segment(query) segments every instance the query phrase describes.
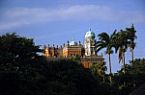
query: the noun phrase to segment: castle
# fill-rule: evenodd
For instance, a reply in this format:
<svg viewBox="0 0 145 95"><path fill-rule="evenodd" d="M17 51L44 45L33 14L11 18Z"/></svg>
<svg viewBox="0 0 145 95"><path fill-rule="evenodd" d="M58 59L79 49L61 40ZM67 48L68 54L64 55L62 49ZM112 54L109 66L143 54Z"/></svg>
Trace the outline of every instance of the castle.
<svg viewBox="0 0 145 95"><path fill-rule="evenodd" d="M103 58L101 55L97 55L95 51L95 46L96 42L95 37L95 33L91 31L91 28L87 33L86 31L84 42L84 44L81 44L80 40L79 42L71 41L67 41L67 43L62 46L62 44L59 48L57 44L56 48L54 45L52 46L49 45L44 47L44 56L46 56L48 58L67 58L76 56L80 57L80 60L82 64L84 67L85 68L90 68L92 64L92 63L103 62L104 59Z"/></svg>

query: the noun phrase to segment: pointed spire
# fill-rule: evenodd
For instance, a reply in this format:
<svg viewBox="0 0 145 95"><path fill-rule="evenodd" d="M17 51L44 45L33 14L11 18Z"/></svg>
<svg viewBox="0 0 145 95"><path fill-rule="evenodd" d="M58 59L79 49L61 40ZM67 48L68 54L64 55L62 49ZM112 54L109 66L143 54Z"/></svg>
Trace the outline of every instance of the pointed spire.
<svg viewBox="0 0 145 95"><path fill-rule="evenodd" d="M131 28L134 28L134 24L132 24Z"/></svg>

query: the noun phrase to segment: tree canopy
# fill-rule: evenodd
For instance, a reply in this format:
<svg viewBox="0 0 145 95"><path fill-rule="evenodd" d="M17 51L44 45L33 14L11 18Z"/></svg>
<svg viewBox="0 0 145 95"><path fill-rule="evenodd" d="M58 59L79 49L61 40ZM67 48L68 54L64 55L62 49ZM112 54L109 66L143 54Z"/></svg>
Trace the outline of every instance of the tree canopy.
<svg viewBox="0 0 145 95"><path fill-rule="evenodd" d="M37 56L37 52L40 52L39 46L35 46L33 40L34 39L30 39L23 37L21 37L17 35L14 33L11 34L7 33L7 34L0 36L0 64L5 63L3 64L14 63L18 63L18 62L22 63L24 62L25 64L25 61L29 61L28 62L32 59Z"/></svg>

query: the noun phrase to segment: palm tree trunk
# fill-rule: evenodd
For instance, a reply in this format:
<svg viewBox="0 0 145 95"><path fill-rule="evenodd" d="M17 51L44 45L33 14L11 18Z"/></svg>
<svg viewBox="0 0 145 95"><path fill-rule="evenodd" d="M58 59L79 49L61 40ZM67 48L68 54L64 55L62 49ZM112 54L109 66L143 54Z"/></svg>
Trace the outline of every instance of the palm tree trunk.
<svg viewBox="0 0 145 95"><path fill-rule="evenodd" d="M111 61L110 54L108 54L109 58L109 66L110 74L112 74L112 70L110 69L112 69L111 65Z"/></svg>
<svg viewBox="0 0 145 95"><path fill-rule="evenodd" d="M134 57L134 50L132 48L131 51L132 61L133 63Z"/></svg>
<svg viewBox="0 0 145 95"><path fill-rule="evenodd" d="M112 70L111 65L111 61L110 54L108 54L109 58L109 66L110 74L109 78L110 82L110 87L112 84L112 72L111 68Z"/></svg>
<svg viewBox="0 0 145 95"><path fill-rule="evenodd" d="M125 51L123 54L123 59L124 71L124 75L126 73L126 69L125 58Z"/></svg>
<svg viewBox="0 0 145 95"><path fill-rule="evenodd" d="M126 63L125 59L126 61L125 56L125 52L123 52L123 60L124 70L124 74L126 77L126 64L125 61ZM124 85L126 88L126 83L124 79Z"/></svg>

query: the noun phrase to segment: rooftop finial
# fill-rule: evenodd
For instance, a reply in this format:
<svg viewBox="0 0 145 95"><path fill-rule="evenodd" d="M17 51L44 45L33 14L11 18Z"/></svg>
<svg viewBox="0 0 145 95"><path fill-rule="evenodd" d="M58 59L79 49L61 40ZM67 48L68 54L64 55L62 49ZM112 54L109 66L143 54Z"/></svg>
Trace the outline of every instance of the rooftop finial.
<svg viewBox="0 0 145 95"><path fill-rule="evenodd" d="M132 24L131 28L134 28L134 24Z"/></svg>

